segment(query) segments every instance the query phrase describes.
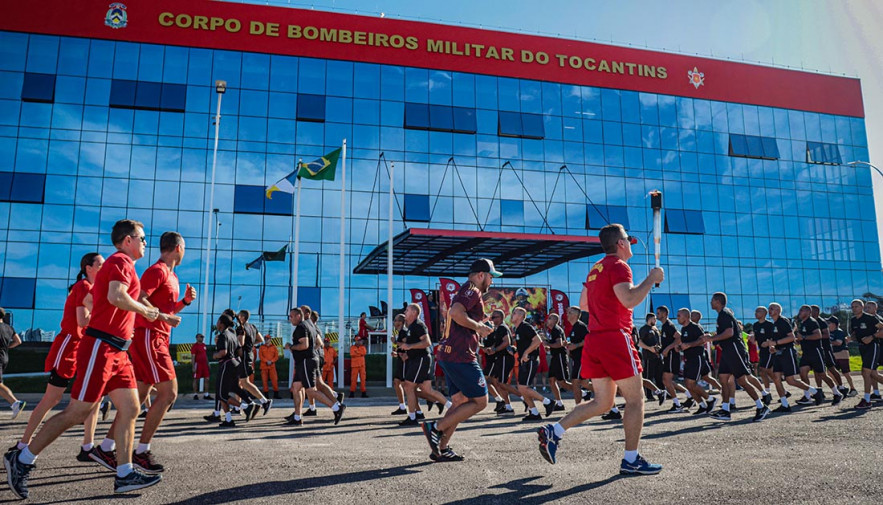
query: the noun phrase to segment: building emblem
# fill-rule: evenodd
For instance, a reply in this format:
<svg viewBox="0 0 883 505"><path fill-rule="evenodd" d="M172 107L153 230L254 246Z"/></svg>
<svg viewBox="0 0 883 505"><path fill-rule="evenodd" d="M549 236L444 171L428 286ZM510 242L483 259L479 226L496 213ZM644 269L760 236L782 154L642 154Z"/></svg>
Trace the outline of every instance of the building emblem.
<svg viewBox="0 0 883 505"><path fill-rule="evenodd" d="M126 5L119 3L113 3L109 5L109 9L106 14L105 21L105 25L114 29L125 28L127 25L127 18Z"/></svg>
<svg viewBox="0 0 883 505"><path fill-rule="evenodd" d="M704 85L704 73L698 71L698 67L694 67L694 69L688 71L687 74L691 84L697 89L702 85Z"/></svg>

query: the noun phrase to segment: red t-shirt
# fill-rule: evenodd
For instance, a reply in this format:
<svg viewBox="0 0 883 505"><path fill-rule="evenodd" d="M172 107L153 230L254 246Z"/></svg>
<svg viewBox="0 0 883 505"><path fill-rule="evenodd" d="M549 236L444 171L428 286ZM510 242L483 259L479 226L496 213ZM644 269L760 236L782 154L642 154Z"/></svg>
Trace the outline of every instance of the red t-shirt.
<svg viewBox="0 0 883 505"><path fill-rule="evenodd" d="M79 326L77 320L77 308L84 305L83 300L90 292L92 285L87 279L83 279L74 284L65 302L61 326L62 333L71 335L80 339L83 335L84 328Z"/></svg>
<svg viewBox="0 0 883 505"><path fill-rule="evenodd" d="M132 338L134 330L135 313L117 308L108 301L109 284L113 281L117 281L127 285L127 292L133 299L137 300L140 290L140 282L134 267L134 261L127 255L121 252L116 252L107 259L96 276L95 282L92 288L93 300L93 309L90 321L88 326L97 330L102 331L127 340Z"/></svg>
<svg viewBox="0 0 883 505"><path fill-rule="evenodd" d="M149 303L165 314L172 314L177 305L179 293L179 284L177 276L163 260L159 260L142 273L140 282L142 295L146 293ZM169 335L172 327L158 318L155 322L150 322L141 316L136 314L135 327L149 329L154 332Z"/></svg>
<svg viewBox="0 0 883 505"><path fill-rule="evenodd" d="M479 337L477 333L459 325L451 319L449 311L446 327L449 333L440 341L437 356L440 361L467 363L476 361L476 355L479 345ZM455 303L462 303L469 318L476 321L481 321L484 316L484 307L481 292L473 283L467 282L460 289L451 302L452 308Z"/></svg>
<svg viewBox="0 0 883 505"><path fill-rule="evenodd" d="M359 325L358 334L361 339L367 338L368 334L367 324L365 319L359 319Z"/></svg>
<svg viewBox="0 0 883 505"><path fill-rule="evenodd" d="M623 306L613 291L613 286L622 283L632 283L632 272L627 263L614 255L607 255L593 266L587 277L586 282L589 316L588 332L621 331L630 332L633 324L632 310Z"/></svg>
<svg viewBox="0 0 883 505"><path fill-rule="evenodd" d="M201 364L206 364L209 362L207 360L206 347L204 343L194 343L191 349L191 355L194 363Z"/></svg>

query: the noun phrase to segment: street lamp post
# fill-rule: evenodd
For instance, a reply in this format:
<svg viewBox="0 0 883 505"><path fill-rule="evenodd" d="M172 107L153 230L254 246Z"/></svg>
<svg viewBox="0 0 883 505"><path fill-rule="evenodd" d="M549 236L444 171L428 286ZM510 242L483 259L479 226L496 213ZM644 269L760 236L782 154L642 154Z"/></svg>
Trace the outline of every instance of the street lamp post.
<svg viewBox="0 0 883 505"><path fill-rule="evenodd" d="M870 163L865 161L852 161L847 163L847 165L853 166L858 165L862 165L867 166L873 169L879 174L883 177L883 171L881 171L881 169Z"/></svg>
<svg viewBox="0 0 883 505"><path fill-rule="evenodd" d="M222 97L226 90L226 81L216 79L215 84L218 97L217 104L217 110L215 118L215 134L210 189L210 197L206 211L206 235L205 280L203 294L201 298L203 301L202 335L208 335L209 321L208 311L209 305L208 301L205 297L209 296L209 280L211 257L212 223L212 215L216 169L218 144L219 142L219 128L221 116L221 105Z"/></svg>

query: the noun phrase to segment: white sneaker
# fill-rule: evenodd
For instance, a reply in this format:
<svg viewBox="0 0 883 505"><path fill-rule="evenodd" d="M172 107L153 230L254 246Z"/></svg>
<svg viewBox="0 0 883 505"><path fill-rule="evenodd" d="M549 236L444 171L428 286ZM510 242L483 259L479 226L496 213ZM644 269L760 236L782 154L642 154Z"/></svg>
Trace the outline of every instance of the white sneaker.
<svg viewBox="0 0 883 505"><path fill-rule="evenodd" d="M12 415L11 419L15 420L18 416L24 409L27 404L25 401L16 401L11 405L12 411Z"/></svg>

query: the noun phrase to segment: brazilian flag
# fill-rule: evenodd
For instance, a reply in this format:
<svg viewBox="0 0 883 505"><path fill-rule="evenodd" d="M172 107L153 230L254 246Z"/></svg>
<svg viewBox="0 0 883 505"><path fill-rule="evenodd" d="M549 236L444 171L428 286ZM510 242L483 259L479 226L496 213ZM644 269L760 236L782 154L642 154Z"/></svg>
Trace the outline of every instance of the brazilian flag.
<svg viewBox="0 0 883 505"><path fill-rule="evenodd" d="M322 157L309 163L300 162L297 176L311 180L325 180L332 181L335 179L336 167L342 150L339 148Z"/></svg>

